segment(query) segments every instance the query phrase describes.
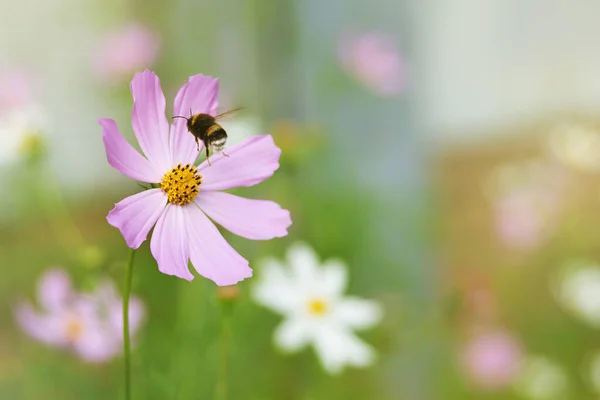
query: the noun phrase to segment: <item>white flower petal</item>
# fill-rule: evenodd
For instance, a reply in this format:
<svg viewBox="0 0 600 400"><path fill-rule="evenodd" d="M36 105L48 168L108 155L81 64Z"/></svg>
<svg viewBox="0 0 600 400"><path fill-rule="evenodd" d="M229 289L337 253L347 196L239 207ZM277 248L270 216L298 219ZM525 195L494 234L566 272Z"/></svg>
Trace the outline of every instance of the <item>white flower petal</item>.
<svg viewBox="0 0 600 400"><path fill-rule="evenodd" d="M307 245L299 242L292 245L287 252L287 260L290 266L293 279L297 281L301 285L308 285L313 286L318 281L319 275L318 266L319 268L319 261L315 251Z"/></svg>
<svg viewBox="0 0 600 400"><path fill-rule="evenodd" d="M332 318L342 326L354 329L363 329L371 327L375 325L381 320L382 314L382 310L380 306L377 302L370 300L365 300L354 297L347 297L337 303L334 308Z"/></svg>
<svg viewBox="0 0 600 400"><path fill-rule="evenodd" d="M260 271L258 283L255 284L253 290L253 296L256 302L278 313L286 315L291 314L296 308L299 296L298 291L291 278L280 262L274 259L267 259L262 261Z"/></svg>
<svg viewBox="0 0 600 400"><path fill-rule="evenodd" d="M312 336L307 322L299 318L292 318L284 321L275 331L274 338L276 345L283 350L291 352L297 351L304 347L311 340Z"/></svg>
<svg viewBox="0 0 600 400"><path fill-rule="evenodd" d="M340 373L346 365L358 367L365 367L375 363L376 355L373 349L348 331L343 330L339 330L323 327L316 336L314 342L314 346L324 368L328 373L335 374Z"/></svg>
<svg viewBox="0 0 600 400"><path fill-rule="evenodd" d="M343 261L336 259L331 259L324 262L320 278L320 284L323 295L328 297L335 298L342 296L346 288L347 282L347 269Z"/></svg>

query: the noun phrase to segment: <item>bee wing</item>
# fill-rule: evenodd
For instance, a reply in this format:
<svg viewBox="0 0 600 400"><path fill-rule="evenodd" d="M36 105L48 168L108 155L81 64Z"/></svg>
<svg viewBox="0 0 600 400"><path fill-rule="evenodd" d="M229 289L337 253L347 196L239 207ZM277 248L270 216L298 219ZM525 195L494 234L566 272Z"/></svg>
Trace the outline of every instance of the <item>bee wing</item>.
<svg viewBox="0 0 600 400"><path fill-rule="evenodd" d="M243 109L243 107L239 107L222 113L215 116L215 120L217 120L229 115L233 114Z"/></svg>

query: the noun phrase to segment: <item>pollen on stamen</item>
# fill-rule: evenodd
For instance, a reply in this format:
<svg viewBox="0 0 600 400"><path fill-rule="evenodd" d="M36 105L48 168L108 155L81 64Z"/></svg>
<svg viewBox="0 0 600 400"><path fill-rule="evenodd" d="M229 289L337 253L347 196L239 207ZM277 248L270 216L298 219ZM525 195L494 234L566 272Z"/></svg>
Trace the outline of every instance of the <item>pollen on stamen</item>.
<svg viewBox="0 0 600 400"><path fill-rule="evenodd" d="M199 187L202 181L201 175L197 174L197 167L193 165L187 164L185 165L179 164L164 175L160 185L161 189L167 194L169 203L180 205L185 205L189 203L195 198L199 191Z"/></svg>
<svg viewBox="0 0 600 400"><path fill-rule="evenodd" d="M308 309L309 313L317 316L321 316L325 314L328 310L328 306L326 302L321 299L312 299L309 303L308 305Z"/></svg>
<svg viewBox="0 0 600 400"><path fill-rule="evenodd" d="M74 319L67 321L66 328L66 336L68 341L71 342L77 341L83 332L83 326L80 321Z"/></svg>

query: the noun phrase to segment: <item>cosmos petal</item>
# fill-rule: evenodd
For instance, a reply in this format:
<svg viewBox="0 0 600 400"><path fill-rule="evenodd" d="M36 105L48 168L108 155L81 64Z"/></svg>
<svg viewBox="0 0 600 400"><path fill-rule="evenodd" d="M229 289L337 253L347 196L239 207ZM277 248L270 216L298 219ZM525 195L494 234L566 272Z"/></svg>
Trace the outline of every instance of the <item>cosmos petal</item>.
<svg viewBox="0 0 600 400"><path fill-rule="evenodd" d="M129 178L144 182L149 182L153 183L160 182L162 176L158 169L131 146L120 133L114 120L106 118L102 118L98 120L103 129L103 140L105 147L108 163L118 171Z"/></svg>
<svg viewBox="0 0 600 400"><path fill-rule="evenodd" d="M300 297L291 276L287 272L279 261L273 258L261 261L259 279L253 288L252 295L256 302L280 314L286 315L296 309L298 304L303 300Z"/></svg>
<svg viewBox="0 0 600 400"><path fill-rule="evenodd" d="M275 331L274 338L276 345L283 350L291 352L297 351L304 347L312 339L310 332L306 323L300 319L292 317L292 318L286 320L279 325Z"/></svg>
<svg viewBox="0 0 600 400"><path fill-rule="evenodd" d="M323 328L314 338L314 347L325 370L332 374L340 373L344 366L349 365L357 367L364 367L370 365L375 361L376 355L372 348L351 333L343 330L327 328Z"/></svg>
<svg viewBox="0 0 600 400"><path fill-rule="evenodd" d="M269 178L279 167L279 158L282 151L275 145L271 135L258 135L247 139L239 144L225 150L227 157L221 153L210 156L211 166L205 160L199 167L200 173L203 177L201 190L225 190L242 186L252 186Z"/></svg>
<svg viewBox="0 0 600 400"><path fill-rule="evenodd" d="M319 260L317 255L311 247L301 242L297 242L290 246L286 255L290 270L291 275L300 287L320 287L320 275Z"/></svg>
<svg viewBox="0 0 600 400"><path fill-rule="evenodd" d="M97 285L94 291L93 296L94 302L98 303L106 313L109 324L108 324L114 335L122 336L123 317L122 308L122 300L113 281L109 279L103 279ZM145 314L145 310L144 305L139 298L132 296L129 302L129 323L131 336L134 335L143 319Z"/></svg>
<svg viewBox="0 0 600 400"><path fill-rule="evenodd" d="M132 111L132 124L134 132L141 148L148 159L159 171L166 171L172 168L169 147L169 126L165 114L166 102L161 87L160 81L154 72L147 70L143 72L135 74L130 86L134 103Z"/></svg>
<svg viewBox="0 0 600 400"><path fill-rule="evenodd" d="M69 299L73 294L70 278L65 271L57 268L53 268L46 271L39 281L38 292L38 297L41 304L47 310L53 312L59 312L68 306Z"/></svg>
<svg viewBox="0 0 600 400"><path fill-rule="evenodd" d="M70 316L76 320L81 326L79 333L75 336L68 340L69 344L80 357L86 361L99 363L109 359L119 352L121 348L121 340L119 336L114 334L106 317L106 310L102 305L100 299L96 294L81 293L71 304L69 312ZM65 325L68 317L63 318L63 325ZM69 335L65 332L65 336Z"/></svg>
<svg viewBox="0 0 600 400"><path fill-rule="evenodd" d="M18 323L25 332L32 337L40 342L52 345L61 346L65 344L65 339L62 330L62 321L55 316L49 315L42 315L35 310L30 303L19 303L15 310L15 316Z"/></svg>
<svg viewBox="0 0 600 400"><path fill-rule="evenodd" d="M192 114L202 113L215 115L218 105L219 80L211 77L200 74L190 77L188 82L180 89L175 99L174 108L174 116L179 116L190 117L190 109ZM188 132L185 119L181 118L174 118L171 126L170 137L170 143L173 160L185 164L190 163L194 163L198 156L197 145L192 134ZM203 146L200 140L200 152Z"/></svg>
<svg viewBox="0 0 600 400"><path fill-rule="evenodd" d="M346 288L347 282L347 270L345 265L341 260L335 259L329 259L323 263L319 280L322 294L326 296L334 298L342 296Z"/></svg>
<svg viewBox="0 0 600 400"><path fill-rule="evenodd" d="M239 255L225 240L216 227L200 209L195 203L191 203L189 206L185 207L187 227L187 233L189 238L190 256L192 264L199 274L214 281L217 285L221 286L232 285L244 279L252 276L252 271L248 264L248 261Z"/></svg>
<svg viewBox="0 0 600 400"><path fill-rule="evenodd" d="M145 317L146 311L144 304L138 297L131 297L129 304L129 324L131 335L133 335L137 332L141 325L141 324ZM121 320L121 326L122 324L122 318Z"/></svg>
<svg viewBox="0 0 600 400"><path fill-rule="evenodd" d="M276 203L271 201L247 199L223 192L201 191L195 200L196 204L213 220L234 234L253 240L266 240L287 235L287 228L292 224L289 211L283 209Z"/></svg>
<svg viewBox="0 0 600 400"><path fill-rule="evenodd" d="M370 300L366 300L354 297L347 297L338 302L335 306L332 312L332 319L336 321L342 326L353 329L363 329L372 327L380 321L382 317L382 310L380 306L377 302Z"/></svg>
<svg viewBox="0 0 600 400"><path fill-rule="evenodd" d="M87 325L79 338L73 343L73 347L76 353L84 360L91 363L101 363L108 360L120 352L121 348L121 341L118 336L113 335L112 332L107 331L100 326Z"/></svg>
<svg viewBox="0 0 600 400"><path fill-rule="evenodd" d="M186 223L184 213L184 207L177 205L169 204L157 222L152 237L150 246L152 254L157 261L159 270L165 274L172 275L191 281L193 277L188 268L189 251L188 238L186 235Z"/></svg>
<svg viewBox="0 0 600 400"><path fill-rule="evenodd" d="M110 211L107 217L109 224L119 229L125 239L128 246L133 249L137 249L147 237L148 233L159 217L163 212L167 203L167 198L165 193L159 188L144 191L128 197L116 204L114 208Z"/></svg>

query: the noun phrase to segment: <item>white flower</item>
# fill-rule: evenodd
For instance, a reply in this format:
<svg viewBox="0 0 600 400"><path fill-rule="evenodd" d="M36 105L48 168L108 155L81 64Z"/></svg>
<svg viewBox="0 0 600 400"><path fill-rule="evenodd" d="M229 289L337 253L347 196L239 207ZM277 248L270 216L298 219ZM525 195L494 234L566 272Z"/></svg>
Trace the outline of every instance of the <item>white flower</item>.
<svg viewBox="0 0 600 400"><path fill-rule="evenodd" d="M567 376L563 368L554 362L544 357L536 356L529 356L523 364L519 378L517 379L515 389L525 398L536 400L565 399L568 386Z"/></svg>
<svg viewBox="0 0 600 400"><path fill-rule="evenodd" d="M321 267L317 257L312 249L303 244L295 244L287 251L288 268L276 260L270 259L264 262L259 282L254 288L253 295L256 301L278 313L284 315L285 319L275 332L275 344L282 349L290 352L297 351L309 344L312 344L325 370L331 373L338 373L347 365L362 367L370 365L375 361L375 351L353 334L353 330L368 328L376 324L381 318L381 309L376 302L352 297L342 297L347 281L347 268L340 260L326 260Z"/></svg>
<svg viewBox="0 0 600 400"><path fill-rule="evenodd" d="M43 114L38 107L33 106L31 107L8 110L0 115L0 164L7 164L25 155L28 150L28 141L38 137L43 133L45 124L45 119Z"/></svg>
<svg viewBox="0 0 600 400"><path fill-rule="evenodd" d="M595 327L600 327L600 267L597 265L588 261L577 261L568 266L557 281L556 294L557 299L560 304L586 322Z"/></svg>
<svg viewBox="0 0 600 400"><path fill-rule="evenodd" d="M549 143L550 150L561 162L570 167L584 171L596 172L600 170L600 134L596 128L582 124L573 123L569 124L564 124L556 127L550 136Z"/></svg>

